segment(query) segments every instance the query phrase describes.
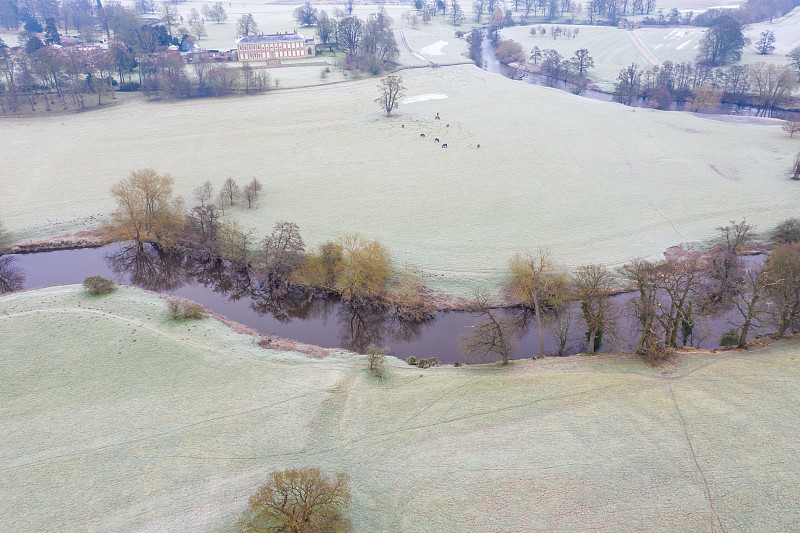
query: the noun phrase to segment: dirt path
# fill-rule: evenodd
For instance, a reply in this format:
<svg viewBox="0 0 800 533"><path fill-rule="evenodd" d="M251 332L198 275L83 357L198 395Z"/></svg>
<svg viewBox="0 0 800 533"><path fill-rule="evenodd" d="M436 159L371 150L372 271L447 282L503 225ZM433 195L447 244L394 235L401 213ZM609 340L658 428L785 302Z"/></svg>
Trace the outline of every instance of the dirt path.
<svg viewBox="0 0 800 533"><path fill-rule="evenodd" d="M404 29L401 29L400 32L402 42L405 48L413 55L419 59L428 63L431 68L435 68L439 66L438 64L427 58L412 48L409 45L405 35Z"/></svg>
<svg viewBox="0 0 800 533"><path fill-rule="evenodd" d="M656 65L661 65L660 61L649 51L636 34L634 30L629 30L628 34L632 39L635 45L642 54L651 64Z"/></svg>

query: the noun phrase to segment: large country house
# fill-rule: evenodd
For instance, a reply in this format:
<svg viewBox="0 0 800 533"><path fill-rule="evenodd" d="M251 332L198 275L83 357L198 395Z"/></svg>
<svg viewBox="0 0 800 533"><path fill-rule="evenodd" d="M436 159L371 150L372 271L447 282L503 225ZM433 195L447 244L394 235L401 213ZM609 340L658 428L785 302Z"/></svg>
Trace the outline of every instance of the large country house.
<svg viewBox="0 0 800 533"><path fill-rule="evenodd" d="M246 35L237 39L237 53L239 61L261 61L313 57L316 53L314 39L306 39L295 31L291 32L261 35Z"/></svg>

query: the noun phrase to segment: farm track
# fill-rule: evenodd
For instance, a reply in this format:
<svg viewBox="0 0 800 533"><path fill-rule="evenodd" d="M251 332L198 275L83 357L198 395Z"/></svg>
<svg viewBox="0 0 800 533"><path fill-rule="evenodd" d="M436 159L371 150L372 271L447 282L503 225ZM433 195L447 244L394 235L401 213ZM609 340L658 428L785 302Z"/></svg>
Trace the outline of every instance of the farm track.
<svg viewBox="0 0 800 533"><path fill-rule="evenodd" d="M629 30L628 34L632 39L635 45L642 55L653 65L659 66L661 63L647 48L642 42L636 34L634 30Z"/></svg>

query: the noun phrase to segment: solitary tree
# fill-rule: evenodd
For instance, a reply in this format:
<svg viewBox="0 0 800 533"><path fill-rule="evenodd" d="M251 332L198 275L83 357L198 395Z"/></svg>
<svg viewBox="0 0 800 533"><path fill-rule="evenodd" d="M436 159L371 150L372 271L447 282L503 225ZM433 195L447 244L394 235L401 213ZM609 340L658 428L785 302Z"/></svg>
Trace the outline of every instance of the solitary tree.
<svg viewBox="0 0 800 533"><path fill-rule="evenodd" d="M594 67L594 63L593 59L589 54L588 48L581 48L583 49L576 50L573 57L569 60L577 71L578 71L579 75L583 76L585 71L589 69Z"/></svg>
<svg viewBox="0 0 800 533"><path fill-rule="evenodd" d="M705 33L699 44L698 62L716 66L723 65L740 60L745 40L742 30L742 24L732 17L724 15L717 18Z"/></svg>
<svg viewBox="0 0 800 533"><path fill-rule="evenodd" d="M258 27L251 13L247 13L242 15L237 21L237 33L240 35L247 35L258 32Z"/></svg>
<svg viewBox="0 0 800 533"><path fill-rule="evenodd" d="M756 43L756 48L761 55L767 55L772 53L775 48L774 44L775 40L775 36L773 31L769 30L764 30L766 31L761 32L759 40Z"/></svg>
<svg viewBox="0 0 800 533"><path fill-rule="evenodd" d="M251 208L253 203L257 200L260 195L261 191L263 190L263 186L260 181L255 177L253 180L244 186L243 190L242 195L248 203L248 208Z"/></svg>
<svg viewBox="0 0 800 533"><path fill-rule="evenodd" d="M207 180L200 186L194 189L193 194L196 201L199 202L199 206L205 206L207 202L209 202L212 197L213 193L213 186L210 181Z"/></svg>
<svg viewBox="0 0 800 533"><path fill-rule="evenodd" d="M223 196L230 206L234 205L238 199L241 195L241 189L237 182L232 178L228 177L225 181L222 186L220 193L221 196Z"/></svg>
<svg viewBox="0 0 800 533"><path fill-rule="evenodd" d="M402 83L402 77L394 75L390 75L383 78L378 86L379 90L379 97L375 100L386 113L387 116L390 116L392 111L398 107L400 98L404 97L404 92L405 87Z"/></svg>
<svg viewBox="0 0 800 533"><path fill-rule="evenodd" d="M293 13L295 20L302 26L311 26L317 23L318 18L317 9L313 7L308 0L304 4L296 8Z"/></svg>
<svg viewBox="0 0 800 533"><path fill-rule="evenodd" d="M793 137L794 133L800 133L800 118L794 118L786 121L782 127L784 131L790 134L790 137Z"/></svg>
<svg viewBox="0 0 800 533"><path fill-rule="evenodd" d="M250 498L248 507L238 524L241 533L263 533L267 532L284 533L345 533L352 530L352 525L346 515L351 498L348 475L339 472L332 478L322 473L319 468L307 467L300 469L291 469L271 472L267 483L263 486Z"/></svg>

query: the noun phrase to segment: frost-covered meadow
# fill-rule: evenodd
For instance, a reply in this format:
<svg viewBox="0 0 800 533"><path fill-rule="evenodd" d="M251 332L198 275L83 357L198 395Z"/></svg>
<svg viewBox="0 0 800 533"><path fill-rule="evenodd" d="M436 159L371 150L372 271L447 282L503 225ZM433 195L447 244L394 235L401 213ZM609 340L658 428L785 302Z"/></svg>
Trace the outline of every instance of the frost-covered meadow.
<svg viewBox="0 0 800 533"><path fill-rule="evenodd" d="M391 358L384 383L368 374L361 356L341 354L322 359L258 348L250 336L236 334L214 319L178 323L169 321L165 301L130 287L103 298L87 297L77 285L0 296L0 472L0 532L231 531L248 498L273 469L310 465L351 475L355 531L408 532L531 531L792 531L800 525L800 462L796 422L800 417L800 349L795 341L765 349L715 354L682 354L677 361L655 369L633 356L573 357L517 362L509 366L446 367L422 370Z"/></svg>
<svg viewBox="0 0 800 533"><path fill-rule="evenodd" d="M1 174L7 193L0 196L4 223L19 241L94 226L115 207L108 188L135 168L151 167L176 178L176 192L190 199L192 190L207 179L218 186L228 177L245 182L257 176L266 188L256 209L236 208L230 215L263 235L279 220L295 221L310 246L356 231L387 245L397 263L422 267L432 288L468 296L471 284L499 283L509 257L517 251L549 246L557 260L572 266L592 262L615 265L638 256L657 256L670 245L713 239L716 227L733 218L746 217L764 231L796 213L800 191L785 175L798 148L775 120L764 125L729 124L688 113L662 112L585 99L556 90L515 82L470 66L403 71L408 99L433 94L438 98L404 104L388 119L375 104L376 80L269 93L261 96L157 103L136 102L89 113L32 119L5 119L2 126L8 140ZM449 143L446 150L433 140Z"/></svg>

